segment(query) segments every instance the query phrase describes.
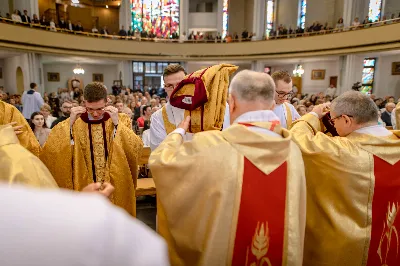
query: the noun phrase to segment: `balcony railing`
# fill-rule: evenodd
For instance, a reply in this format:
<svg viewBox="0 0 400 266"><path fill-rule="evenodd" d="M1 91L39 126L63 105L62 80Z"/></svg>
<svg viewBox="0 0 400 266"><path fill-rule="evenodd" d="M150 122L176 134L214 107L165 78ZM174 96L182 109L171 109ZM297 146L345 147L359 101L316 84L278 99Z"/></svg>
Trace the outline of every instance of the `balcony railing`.
<svg viewBox="0 0 400 266"><path fill-rule="evenodd" d="M50 26L42 25L38 23L29 23L13 21L13 20L5 18L0 18L0 22L5 23L28 27L50 31L58 33L71 34L90 37L95 38L101 38L119 40L125 40L142 41L153 42L176 43L231 43L249 41L268 41L280 39L285 39L305 37L332 34L349 31L366 29L374 27L381 27L386 25L390 25L396 23L400 23L400 18L393 19L365 24L361 24L358 26L354 26L317 31L300 33L296 33L276 36L272 36L268 37L264 40L238 39L232 39L231 41L221 40L213 39L215 40L208 40L204 39L196 40L185 40L165 38L145 38L137 36L124 36L105 34L94 33L81 31L77 31L59 28L51 28Z"/></svg>

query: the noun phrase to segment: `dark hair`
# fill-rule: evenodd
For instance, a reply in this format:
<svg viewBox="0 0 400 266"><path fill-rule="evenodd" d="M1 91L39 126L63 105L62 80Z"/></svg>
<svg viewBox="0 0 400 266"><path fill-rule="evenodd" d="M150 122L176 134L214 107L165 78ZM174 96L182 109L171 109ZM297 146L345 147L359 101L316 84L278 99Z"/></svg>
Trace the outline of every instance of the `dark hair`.
<svg viewBox="0 0 400 266"><path fill-rule="evenodd" d="M35 83L30 83L30 88L33 89L38 86L37 85L36 83Z"/></svg>
<svg viewBox="0 0 400 266"><path fill-rule="evenodd" d="M143 131L148 130L146 129L150 129L150 120L146 120L145 122L144 120L144 126Z"/></svg>
<svg viewBox="0 0 400 266"><path fill-rule="evenodd" d="M145 105L147 106L144 106L142 110L142 114L145 115L144 112L145 114L145 110L147 113L147 108L151 108L149 109L153 108L149 105Z"/></svg>
<svg viewBox="0 0 400 266"><path fill-rule="evenodd" d="M166 98L162 98L161 97L160 102L163 101L167 101Z"/></svg>
<svg viewBox="0 0 400 266"><path fill-rule="evenodd" d="M273 73L272 73L271 77L272 77L276 85L279 80L283 80L284 82L290 84L288 83L292 82L291 75L286 71L277 71Z"/></svg>
<svg viewBox="0 0 400 266"><path fill-rule="evenodd" d="M85 100L90 103L95 102L99 102L97 101L104 100L106 103L107 101L107 88L102 83L96 82L92 82L94 83L89 83L85 88L83 94Z"/></svg>
<svg viewBox="0 0 400 266"><path fill-rule="evenodd" d="M164 70L163 74L163 78L165 78L165 77L182 71L183 72L184 72L186 76L186 72L185 70L181 65L177 64L169 64Z"/></svg>
<svg viewBox="0 0 400 266"><path fill-rule="evenodd" d="M32 113L29 123L29 124L33 132L35 128L35 126L33 122L34 117L38 115L39 115L43 116L44 119L44 116L41 112L35 112L33 113ZM46 121L44 121L43 128L47 128Z"/></svg>

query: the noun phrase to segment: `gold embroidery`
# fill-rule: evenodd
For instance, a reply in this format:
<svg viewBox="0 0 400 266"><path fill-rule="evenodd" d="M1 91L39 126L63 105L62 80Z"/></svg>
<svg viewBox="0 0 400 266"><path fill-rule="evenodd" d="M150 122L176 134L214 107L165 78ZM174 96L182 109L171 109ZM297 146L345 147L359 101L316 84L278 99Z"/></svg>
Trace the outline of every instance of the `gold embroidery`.
<svg viewBox="0 0 400 266"><path fill-rule="evenodd" d="M398 256L399 240L398 233L396 228L394 225L395 220L398 213L399 208L399 204L397 203L392 203L392 208L390 208L390 201L388 204L388 211L386 215L386 223L384 222L383 226L383 230L379 245L377 252L379 256L382 266L388 266L388 264L386 263L391 243L392 235L393 231L395 234L397 247L396 250L396 257ZM387 241L386 246L386 252L384 255L384 259L382 256L382 252L381 248L384 240L385 240L385 237Z"/></svg>
<svg viewBox="0 0 400 266"><path fill-rule="evenodd" d="M97 182L100 182L105 181L106 173L106 168L105 151L103 133L102 125L100 124L96 124L92 125L92 138L94 161L96 176Z"/></svg>
<svg viewBox="0 0 400 266"><path fill-rule="evenodd" d="M261 266L265 264L263 263L267 263L268 266L272 266L272 265L269 259L266 255L268 251L269 245L269 233L268 222L264 223L261 223L261 227L260 229L260 224L258 221L257 226L254 236L253 235L251 249L252 253L257 259L256 261L251 263L250 266ZM246 266L248 265L249 250L249 246L247 249L246 260Z"/></svg>
<svg viewBox="0 0 400 266"><path fill-rule="evenodd" d="M165 129L167 134L169 134L176 129L176 126L170 122L169 121L166 109L166 106L162 107L162 113Z"/></svg>

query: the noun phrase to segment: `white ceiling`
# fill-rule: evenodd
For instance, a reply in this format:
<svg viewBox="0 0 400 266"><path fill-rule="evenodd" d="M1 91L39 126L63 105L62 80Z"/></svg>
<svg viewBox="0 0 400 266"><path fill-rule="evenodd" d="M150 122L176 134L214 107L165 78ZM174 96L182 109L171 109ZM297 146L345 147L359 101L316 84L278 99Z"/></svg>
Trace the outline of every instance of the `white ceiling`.
<svg viewBox="0 0 400 266"><path fill-rule="evenodd" d="M46 55L42 55L42 60L43 64L61 63L64 64L76 64L78 63L83 64L104 65L115 65L122 61L112 59L102 58L85 57L73 56L60 56Z"/></svg>

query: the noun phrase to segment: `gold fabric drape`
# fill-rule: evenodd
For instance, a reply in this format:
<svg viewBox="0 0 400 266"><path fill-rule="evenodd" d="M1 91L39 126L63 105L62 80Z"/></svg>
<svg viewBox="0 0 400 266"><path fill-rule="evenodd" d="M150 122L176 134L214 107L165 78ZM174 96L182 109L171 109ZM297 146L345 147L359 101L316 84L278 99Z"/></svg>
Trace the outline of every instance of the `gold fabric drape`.
<svg viewBox="0 0 400 266"><path fill-rule="evenodd" d="M291 140L289 132L285 129L280 129L281 139L254 132L244 126L235 124L225 131L211 131L195 134L193 140L189 142L183 142L181 134L170 134L151 155L149 163L157 189L157 195L166 215L158 219L159 232L168 242L171 265L228 265L232 264L233 247L235 238L244 169L244 158L246 158L265 174L269 174L286 161L288 165L287 182L287 192L285 216L285 235L283 261L283 265L302 265L303 244L305 223L305 191L304 168L299 150ZM265 124L259 122L257 126L268 128ZM266 193L273 188L266 188Z"/></svg>
<svg viewBox="0 0 400 266"><path fill-rule="evenodd" d="M137 165L143 146L141 139L132 131L130 118L124 114L119 114L119 123L114 139L113 136L114 126L110 118L105 122L107 147L108 147L108 160L105 162L103 140L101 124L92 124L92 139L93 143L94 161L97 180L101 181L109 182L115 187L115 191L110 199L114 204L123 208L135 217L136 213L136 203L135 190L137 183L137 173L138 169ZM90 150L90 143L87 123L80 119L75 122L73 127L74 145L71 145L70 136L70 120L68 119L53 128L47 141L41 153L40 158L48 168L54 177L59 187L81 191L88 184L93 183L92 162Z"/></svg>
<svg viewBox="0 0 400 266"><path fill-rule="evenodd" d="M366 265L368 256L369 243L371 236L372 203L375 182L374 169L374 155L391 165L393 165L400 160L400 142L397 136L400 136L400 130L388 137L378 137L354 132L346 137L330 137L322 133L320 120L312 114L308 114L293 123L291 131L294 140L302 151L306 171L307 193L307 220L304 255L304 265L311 266L335 266L339 265L343 266Z"/></svg>
<svg viewBox="0 0 400 266"><path fill-rule="evenodd" d="M204 106L203 126L204 131L211 130L221 130L223 124L225 112L228 93L229 81L230 76L238 69L238 67L230 64L218 64L220 65L215 65L206 70L206 71L201 78L205 86L207 95L208 101ZM196 133L201 131L201 109L200 107L191 112L185 109L185 117L191 115L191 132ZM185 95L194 95L195 85L193 84L187 84L175 94L176 96ZM204 70L202 69L191 74L191 77L199 77Z"/></svg>
<svg viewBox="0 0 400 266"><path fill-rule="evenodd" d="M32 154L19 144L19 141L12 127L3 125L4 126L0 126L0 163L1 167L0 176L0 181L6 183L10 186L15 185L22 185L39 188L43 188L58 189L57 184L51 174L38 157Z"/></svg>
<svg viewBox="0 0 400 266"><path fill-rule="evenodd" d="M40 150L40 145L30 127L26 120L19 110L15 108L15 107L0 100L0 125L4 125L13 122L17 122L17 126L23 126L22 130L22 134L19 134L18 137L20 144L25 148L34 154L34 155L39 156Z"/></svg>

